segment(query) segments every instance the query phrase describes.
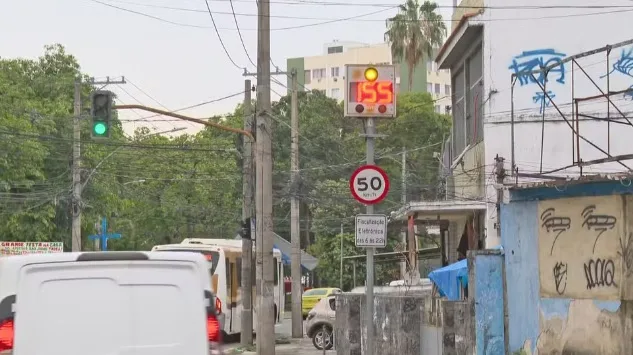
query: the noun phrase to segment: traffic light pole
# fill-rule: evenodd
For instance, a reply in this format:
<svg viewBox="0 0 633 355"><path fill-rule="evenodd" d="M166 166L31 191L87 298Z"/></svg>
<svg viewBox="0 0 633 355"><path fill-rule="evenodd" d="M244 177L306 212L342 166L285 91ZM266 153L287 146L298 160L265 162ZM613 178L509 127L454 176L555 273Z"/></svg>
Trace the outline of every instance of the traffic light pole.
<svg viewBox="0 0 633 355"><path fill-rule="evenodd" d="M82 216L82 203L81 164L81 114L82 108L81 95L82 83L81 79L76 79L74 86L73 136L72 188L72 212L71 243L71 251L78 252L82 250L81 226ZM91 80L86 84L97 85L122 84L126 83L124 78L116 81L111 81L108 77L106 81L97 81ZM94 245L99 245L97 240Z"/></svg>

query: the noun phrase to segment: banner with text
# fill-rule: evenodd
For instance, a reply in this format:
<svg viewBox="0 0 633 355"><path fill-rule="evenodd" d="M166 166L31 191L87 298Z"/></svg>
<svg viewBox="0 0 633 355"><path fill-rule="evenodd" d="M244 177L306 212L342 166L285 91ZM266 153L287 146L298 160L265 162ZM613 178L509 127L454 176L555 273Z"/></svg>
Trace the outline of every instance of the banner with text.
<svg viewBox="0 0 633 355"><path fill-rule="evenodd" d="M55 253L59 253L63 252L63 242L10 242L0 242L0 256L20 255L35 254Z"/></svg>

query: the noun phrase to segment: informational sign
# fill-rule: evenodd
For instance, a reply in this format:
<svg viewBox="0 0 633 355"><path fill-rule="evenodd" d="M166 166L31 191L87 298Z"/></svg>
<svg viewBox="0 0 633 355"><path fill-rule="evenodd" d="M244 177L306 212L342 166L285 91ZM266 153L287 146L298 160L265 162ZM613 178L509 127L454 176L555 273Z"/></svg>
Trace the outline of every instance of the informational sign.
<svg viewBox="0 0 633 355"><path fill-rule="evenodd" d="M379 167L374 165L365 165L357 169L352 175L349 184L351 193L356 200L364 204L370 205L379 203L386 198L390 188L388 176L385 171Z"/></svg>
<svg viewBox="0 0 633 355"><path fill-rule="evenodd" d="M20 255L35 254L58 253L63 253L63 242L13 242L7 241L5 242L0 242L0 256Z"/></svg>
<svg viewBox="0 0 633 355"><path fill-rule="evenodd" d="M387 216L383 215L375 215L365 214L356 216L355 231L355 243L356 247L385 247L387 239Z"/></svg>
<svg viewBox="0 0 633 355"><path fill-rule="evenodd" d="M396 117L395 67L392 65L346 65L344 101L344 111L346 117L391 118Z"/></svg>

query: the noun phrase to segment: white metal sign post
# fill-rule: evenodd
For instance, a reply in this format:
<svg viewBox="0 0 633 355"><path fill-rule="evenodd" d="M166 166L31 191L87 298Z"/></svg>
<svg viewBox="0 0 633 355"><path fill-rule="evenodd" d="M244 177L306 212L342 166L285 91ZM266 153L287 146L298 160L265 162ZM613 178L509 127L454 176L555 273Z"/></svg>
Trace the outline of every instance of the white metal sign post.
<svg viewBox="0 0 633 355"><path fill-rule="evenodd" d="M374 156L375 138L380 137L376 133L375 118L392 118L396 117L395 67L391 65L346 65L344 97L344 116L360 118L365 121L366 159L368 165L357 170L350 181L350 189L355 198L366 206L366 215L373 215L373 205L383 200L387 195L389 188L387 176L382 170L374 165ZM366 264L366 321L367 337L366 346L363 350L363 355L373 355L373 331L374 297L373 293L374 279L374 258L375 246L366 246L367 259ZM359 246L358 239L355 245Z"/></svg>
<svg viewBox="0 0 633 355"><path fill-rule="evenodd" d="M371 215L365 214L365 215L356 215L355 232L355 245L358 247L362 247L383 248L386 246L387 236L387 215Z"/></svg>

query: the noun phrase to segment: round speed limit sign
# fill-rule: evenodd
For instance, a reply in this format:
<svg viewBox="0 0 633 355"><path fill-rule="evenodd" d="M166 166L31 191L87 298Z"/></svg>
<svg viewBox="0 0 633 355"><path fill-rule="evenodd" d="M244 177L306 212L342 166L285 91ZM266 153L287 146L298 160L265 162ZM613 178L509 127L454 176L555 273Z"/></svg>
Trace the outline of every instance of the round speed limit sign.
<svg viewBox="0 0 633 355"><path fill-rule="evenodd" d="M357 169L352 175L350 181L350 190L355 199L361 203L369 205L378 203L387 197L389 189L389 180L385 171L377 166L373 165L365 165Z"/></svg>

